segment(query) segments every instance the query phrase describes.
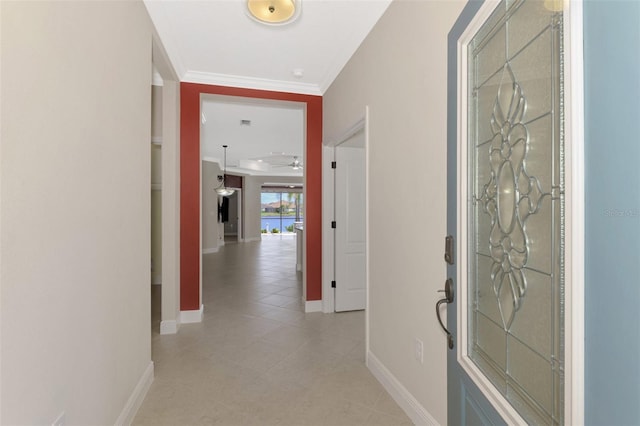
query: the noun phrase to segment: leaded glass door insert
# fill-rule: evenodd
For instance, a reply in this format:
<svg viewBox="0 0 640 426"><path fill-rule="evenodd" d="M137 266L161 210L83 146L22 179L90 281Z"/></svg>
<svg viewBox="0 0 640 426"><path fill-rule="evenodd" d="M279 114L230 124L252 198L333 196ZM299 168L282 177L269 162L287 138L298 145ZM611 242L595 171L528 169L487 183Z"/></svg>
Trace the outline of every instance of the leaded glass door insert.
<svg viewBox="0 0 640 426"><path fill-rule="evenodd" d="M469 170L468 195L468 301L467 348L468 356L526 421L535 424L562 424L564 408L563 288L564 284L563 150L562 69L562 13L547 9L548 1L502 1L468 46L468 162Z"/></svg>

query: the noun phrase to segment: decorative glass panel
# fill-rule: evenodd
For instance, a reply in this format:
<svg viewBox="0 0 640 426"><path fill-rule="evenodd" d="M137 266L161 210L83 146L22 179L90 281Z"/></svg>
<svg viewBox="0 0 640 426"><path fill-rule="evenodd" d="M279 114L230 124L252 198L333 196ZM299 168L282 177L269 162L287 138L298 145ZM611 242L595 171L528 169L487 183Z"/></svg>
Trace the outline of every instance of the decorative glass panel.
<svg viewBox="0 0 640 426"><path fill-rule="evenodd" d="M544 1L532 0L503 1L469 45L469 182L469 293L468 355L527 422L537 424L562 424L564 407L563 288L564 283L563 256L564 216L562 74L562 13L546 10Z"/></svg>

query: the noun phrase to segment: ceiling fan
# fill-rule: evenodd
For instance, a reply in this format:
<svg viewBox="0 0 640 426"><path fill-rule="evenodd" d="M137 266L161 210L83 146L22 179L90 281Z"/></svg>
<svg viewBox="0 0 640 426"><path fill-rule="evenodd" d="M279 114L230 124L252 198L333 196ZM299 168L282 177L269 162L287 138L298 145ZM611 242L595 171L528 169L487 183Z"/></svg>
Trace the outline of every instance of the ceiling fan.
<svg viewBox="0 0 640 426"><path fill-rule="evenodd" d="M297 156L293 156L293 161L286 166L288 166L292 167L293 170L299 170L303 169L303 166L301 162L299 161Z"/></svg>
<svg viewBox="0 0 640 426"><path fill-rule="evenodd" d="M303 170L303 163L299 160L298 156L292 156L280 155L278 156L274 156L269 159L263 160L270 163L272 167L279 168L286 167L290 167L294 170ZM292 158L292 162L288 162L288 158ZM281 157L282 161L278 161Z"/></svg>

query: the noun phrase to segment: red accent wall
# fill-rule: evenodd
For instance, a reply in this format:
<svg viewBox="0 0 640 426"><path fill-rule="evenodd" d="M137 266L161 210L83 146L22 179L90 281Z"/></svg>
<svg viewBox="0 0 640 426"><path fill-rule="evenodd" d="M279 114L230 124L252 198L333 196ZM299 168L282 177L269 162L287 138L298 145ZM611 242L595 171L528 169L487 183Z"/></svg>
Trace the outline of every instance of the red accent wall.
<svg viewBox="0 0 640 426"><path fill-rule="evenodd" d="M180 271L180 310L196 310L200 308L201 302L199 276L201 256L200 251L200 178L200 99L202 94L209 94L300 102L306 104L306 156L305 165L306 187L306 217L305 215L307 279L307 300L321 300L322 244L321 224L322 206L322 97L318 96L190 83L182 82L180 98L181 109L180 130L181 134L180 149L180 243L181 252Z"/></svg>

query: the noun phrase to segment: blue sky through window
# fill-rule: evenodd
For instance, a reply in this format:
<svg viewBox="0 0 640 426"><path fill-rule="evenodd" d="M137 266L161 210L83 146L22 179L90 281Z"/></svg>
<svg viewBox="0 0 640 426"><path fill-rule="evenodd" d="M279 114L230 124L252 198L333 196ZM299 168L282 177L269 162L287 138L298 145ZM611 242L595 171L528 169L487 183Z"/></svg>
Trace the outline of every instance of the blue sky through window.
<svg viewBox="0 0 640 426"><path fill-rule="evenodd" d="M281 200L280 199L280 193L262 193L261 196L261 203L263 204L267 204Z"/></svg>

